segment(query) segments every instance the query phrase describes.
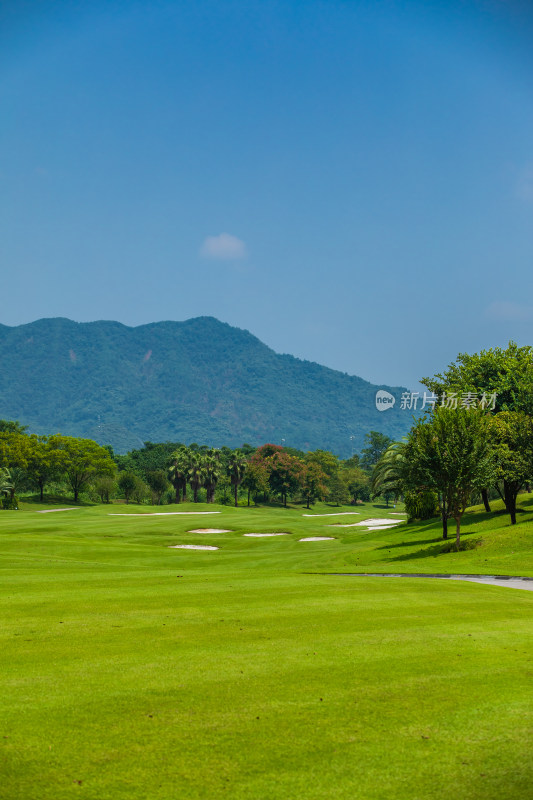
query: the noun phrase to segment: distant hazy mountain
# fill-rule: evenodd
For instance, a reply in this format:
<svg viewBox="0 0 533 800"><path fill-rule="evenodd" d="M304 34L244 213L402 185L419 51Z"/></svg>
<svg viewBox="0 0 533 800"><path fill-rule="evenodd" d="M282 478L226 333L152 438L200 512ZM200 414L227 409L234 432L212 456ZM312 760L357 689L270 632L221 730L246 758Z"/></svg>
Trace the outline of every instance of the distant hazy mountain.
<svg viewBox="0 0 533 800"><path fill-rule="evenodd" d="M45 319L15 327L0 326L0 418L18 419L36 433L59 433L89 437L123 452L148 440L235 446L271 442L304 449L325 448L345 457L359 451L368 430L378 430L398 439L411 425L411 413L398 409L402 387L376 386L356 377L287 355L277 354L248 332L223 323L211 317L201 317L182 322L160 322L132 328L116 322L77 323L63 318ZM375 408L376 389L386 389L397 397L395 408L380 413Z"/></svg>

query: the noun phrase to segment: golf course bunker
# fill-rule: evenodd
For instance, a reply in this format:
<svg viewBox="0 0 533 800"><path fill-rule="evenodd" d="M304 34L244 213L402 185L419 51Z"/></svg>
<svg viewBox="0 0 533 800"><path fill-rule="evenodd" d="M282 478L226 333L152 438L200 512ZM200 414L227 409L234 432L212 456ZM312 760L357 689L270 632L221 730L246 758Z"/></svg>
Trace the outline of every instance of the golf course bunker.
<svg viewBox="0 0 533 800"><path fill-rule="evenodd" d="M290 535L288 532L282 532L276 533L272 532L274 533L247 533L243 534L244 536L257 538L272 537Z"/></svg>
<svg viewBox="0 0 533 800"><path fill-rule="evenodd" d="M51 509L39 510L35 512L37 513L51 513L67 511L74 510L80 510L80 508L78 507L71 507L67 508L63 508Z"/></svg>
<svg viewBox="0 0 533 800"><path fill-rule="evenodd" d="M173 545L169 546L169 548L174 549L182 549L212 551L218 550L219 548L215 546L198 545L184 544Z"/></svg>
<svg viewBox="0 0 533 800"><path fill-rule="evenodd" d="M335 516L354 515L362 513L360 512L332 512L334 513L320 514L302 514L302 516L307 517L324 517Z"/></svg>
<svg viewBox="0 0 533 800"><path fill-rule="evenodd" d="M399 578L418 578L441 579L458 580L462 581L480 583L489 585L533 591L533 577L513 576L484 575L466 574L431 574L409 573L324 573L327 574L333 574L341 576L362 577Z"/></svg>
<svg viewBox="0 0 533 800"><path fill-rule="evenodd" d="M388 524L390 525L369 526L368 525L367 531L386 530L392 528L396 527L395 526L394 524Z"/></svg>
<svg viewBox="0 0 533 800"><path fill-rule="evenodd" d="M233 532L228 529L206 528L202 529L192 529L187 532L192 533L203 534L218 533L224 533Z"/></svg>
<svg viewBox="0 0 533 800"><path fill-rule="evenodd" d="M324 537L319 536L315 537L309 537L303 538L298 541L302 542L312 542L317 541L334 540L335 537Z"/></svg>
<svg viewBox="0 0 533 800"><path fill-rule="evenodd" d="M391 527L399 524L403 521L399 520L395 520L388 518L370 518L355 524L355 526L364 526L369 527L378 528L385 525Z"/></svg>
<svg viewBox="0 0 533 800"><path fill-rule="evenodd" d="M199 515L218 514L222 512L218 511L199 511L197 512L159 512L137 513L108 513L108 515L113 516L136 517L161 516L166 515Z"/></svg>
<svg viewBox="0 0 533 800"><path fill-rule="evenodd" d="M332 523L327 525L329 527L334 527L349 528L359 526L365 523Z"/></svg>

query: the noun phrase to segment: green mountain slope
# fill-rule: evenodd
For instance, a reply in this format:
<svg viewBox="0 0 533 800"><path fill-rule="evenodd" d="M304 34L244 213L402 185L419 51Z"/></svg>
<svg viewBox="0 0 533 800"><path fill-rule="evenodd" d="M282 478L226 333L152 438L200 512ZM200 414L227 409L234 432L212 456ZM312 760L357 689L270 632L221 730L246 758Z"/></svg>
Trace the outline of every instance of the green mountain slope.
<svg viewBox="0 0 533 800"><path fill-rule="evenodd" d="M285 441L286 445L303 449L326 448L345 458L362 447L365 433L374 428L396 438L404 434L412 422L409 412L398 409L402 387L378 387L356 377L287 355L277 354L248 332L206 316L182 322L162 322L131 328L116 322L77 323L64 318L46 319L15 327L0 326L0 417L21 420L34 432L87 436L111 445L120 453L147 441L194 441L214 446ZM397 398L396 407L380 414L374 405L377 388L389 389Z"/></svg>

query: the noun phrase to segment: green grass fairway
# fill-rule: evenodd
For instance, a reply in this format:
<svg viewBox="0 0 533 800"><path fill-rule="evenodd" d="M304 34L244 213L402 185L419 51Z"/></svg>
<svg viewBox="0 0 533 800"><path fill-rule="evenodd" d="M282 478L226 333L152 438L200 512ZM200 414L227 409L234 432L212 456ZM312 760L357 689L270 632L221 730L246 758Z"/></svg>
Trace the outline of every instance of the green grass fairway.
<svg viewBox="0 0 533 800"><path fill-rule="evenodd" d="M363 505L354 516L304 518L303 513L353 512L351 507L271 508L94 506L41 515L33 503L0 515L1 603L0 800L219 800L443 800L525 800L532 797L533 592L454 581L353 577L323 573L342 572L458 572L533 575L533 507L527 499L515 528L498 509L489 517L474 509L464 520L466 551L444 553L438 524L405 525L382 531L328 526L393 515L391 509ZM145 516L153 511L221 511L211 516ZM218 546L216 551L170 549L178 543ZM225 534L192 534L190 528L230 528ZM290 535L267 538L244 537L247 532L282 532ZM334 536L330 541L300 542L306 536ZM108 516L119 511L143 516Z"/></svg>

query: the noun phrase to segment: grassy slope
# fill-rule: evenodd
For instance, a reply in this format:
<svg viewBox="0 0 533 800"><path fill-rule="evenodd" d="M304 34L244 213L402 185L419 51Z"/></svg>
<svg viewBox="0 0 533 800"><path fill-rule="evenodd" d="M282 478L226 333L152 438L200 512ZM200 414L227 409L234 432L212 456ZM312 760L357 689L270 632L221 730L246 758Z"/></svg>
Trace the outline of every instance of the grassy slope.
<svg viewBox="0 0 533 800"><path fill-rule="evenodd" d="M438 581L358 578L304 573L340 570L533 573L531 538L533 511L520 515L521 523L512 530L502 514L489 520L475 511L468 519L465 538L483 538L481 548L436 556L438 528L426 525L362 534L351 528L327 528L328 520L303 518L301 509L228 509L210 517L108 517L107 512L129 510L114 506L47 514L4 512L1 517L2 611L1 679L5 710L0 731L2 800L173 798L336 798L412 800L418 798L527 798L533 773L529 765L533 593L505 588ZM219 552L173 551L166 546L179 542L220 545ZM293 532L291 537L248 539L241 532L270 530ZM235 533L216 535L187 534L188 527L230 527ZM338 536L335 541L299 543L302 534ZM354 520L389 512L367 505ZM313 513L338 510L316 506Z"/></svg>

